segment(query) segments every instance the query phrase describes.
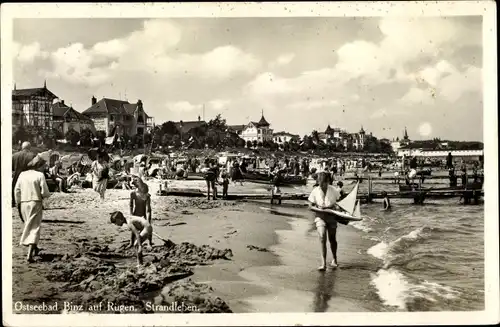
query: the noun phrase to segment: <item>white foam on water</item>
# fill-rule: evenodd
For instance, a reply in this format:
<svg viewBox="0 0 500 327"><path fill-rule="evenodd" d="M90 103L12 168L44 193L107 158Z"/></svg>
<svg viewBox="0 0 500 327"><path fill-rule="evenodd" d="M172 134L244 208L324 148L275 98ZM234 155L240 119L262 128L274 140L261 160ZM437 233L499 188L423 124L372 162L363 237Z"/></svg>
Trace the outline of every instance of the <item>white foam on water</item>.
<svg viewBox="0 0 500 327"><path fill-rule="evenodd" d="M365 220L360 220L362 221L358 221L350 222L349 225L357 229L365 232L369 232L372 231L372 228L368 227L366 224Z"/></svg>
<svg viewBox="0 0 500 327"><path fill-rule="evenodd" d="M447 286L432 282L426 280L420 284L413 286L411 294L413 297L420 296L432 301L435 302L441 297L447 299L456 299L461 293L448 286Z"/></svg>
<svg viewBox="0 0 500 327"><path fill-rule="evenodd" d="M379 243L378 243L372 247L367 250L367 253L372 256L379 259L384 260L384 259L387 255L389 251L389 244L383 241Z"/></svg>
<svg viewBox="0 0 500 327"><path fill-rule="evenodd" d="M385 305L397 307L402 310L406 310L406 303L407 293L410 289L410 285L402 273L393 268L387 269L389 270L382 269L377 272L371 282L377 290L377 293Z"/></svg>
<svg viewBox="0 0 500 327"><path fill-rule="evenodd" d="M389 242L385 242L383 241L375 245L367 250L367 253L377 258L383 260L387 265L389 257L388 259L389 252L397 246L402 242L409 240L416 240L423 235L424 228L422 227L417 229L416 229L407 234L400 237L393 241Z"/></svg>

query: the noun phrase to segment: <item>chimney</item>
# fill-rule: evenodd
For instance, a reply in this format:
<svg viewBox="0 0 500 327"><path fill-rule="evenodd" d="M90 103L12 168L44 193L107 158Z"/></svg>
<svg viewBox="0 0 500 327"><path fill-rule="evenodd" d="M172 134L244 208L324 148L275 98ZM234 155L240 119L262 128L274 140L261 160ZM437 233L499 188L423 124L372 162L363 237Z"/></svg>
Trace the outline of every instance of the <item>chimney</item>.
<svg viewBox="0 0 500 327"><path fill-rule="evenodd" d="M64 100L62 100L60 101L61 105L64 105L64 103L65 105Z"/></svg>
<svg viewBox="0 0 500 327"><path fill-rule="evenodd" d="M91 105L95 105L97 103L97 99L93 96L92 95L91 104Z"/></svg>
<svg viewBox="0 0 500 327"><path fill-rule="evenodd" d="M139 99L137 102L138 107L141 111L143 109L143 105L141 100Z"/></svg>
<svg viewBox="0 0 500 327"><path fill-rule="evenodd" d="M198 117L198 121L201 121L201 117L199 115Z"/></svg>

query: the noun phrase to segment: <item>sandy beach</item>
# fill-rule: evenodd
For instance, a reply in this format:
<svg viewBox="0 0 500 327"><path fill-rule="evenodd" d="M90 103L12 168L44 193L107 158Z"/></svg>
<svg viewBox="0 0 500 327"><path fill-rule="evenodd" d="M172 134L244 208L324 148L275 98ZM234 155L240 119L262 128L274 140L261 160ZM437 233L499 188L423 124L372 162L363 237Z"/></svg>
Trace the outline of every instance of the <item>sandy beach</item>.
<svg viewBox="0 0 500 327"><path fill-rule="evenodd" d="M310 213L290 203L272 209L268 203L218 201L209 201L203 198L188 198L152 196L153 228L162 238L170 240L168 244L155 237L153 249L145 247L145 266L137 268L133 251L122 249L129 239L129 232L109 223L109 214L116 210L128 212L129 190L109 190L103 203L91 189L76 189L72 194L54 193L45 203L44 220L40 245L41 255L34 264L25 263L25 248L18 245L18 238L22 230L22 225L15 209L13 215L13 302L32 303L59 302L58 311L62 311L65 302L82 303L82 307L75 307L77 311L104 300L129 305L139 312L150 312L152 304L162 304L180 301L194 305L202 312L365 311L375 309L365 302L371 265L365 264L369 257L359 249L366 246L358 231L350 226L339 227L339 254L341 269L320 274L316 269L318 262L316 234L308 232Z"/></svg>

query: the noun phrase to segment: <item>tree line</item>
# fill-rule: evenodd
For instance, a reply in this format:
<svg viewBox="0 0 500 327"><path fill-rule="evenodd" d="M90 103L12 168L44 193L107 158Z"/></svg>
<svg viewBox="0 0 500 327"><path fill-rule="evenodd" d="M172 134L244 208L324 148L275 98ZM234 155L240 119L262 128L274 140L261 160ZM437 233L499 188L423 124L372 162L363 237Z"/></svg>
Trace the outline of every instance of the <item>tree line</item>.
<svg viewBox="0 0 500 327"><path fill-rule="evenodd" d="M279 150L287 152L306 151L349 152L392 153L392 148L389 143L380 141L375 136L366 135L363 148L359 149L355 148L351 142L345 147L340 143L327 139L326 143L321 140L318 132L314 131L309 135L304 135L302 139L298 137L278 142L267 140L263 142L253 141L246 141L228 126L224 118L219 114L206 123L197 124L184 133L181 124L169 121L157 126L142 135L137 134L131 137L125 134L114 139L114 147L128 149L150 146L154 149L163 148L171 148L175 149L186 148L198 149L209 148L213 149L238 148L260 148L275 151ZM21 141L36 139L38 143L43 143L47 145L55 145L55 140L64 138L71 146L101 146L105 144L106 132L101 130L94 133L89 129L84 129L79 132L70 128L64 135L56 129L48 131L29 129L19 127L14 131L13 138L14 143Z"/></svg>

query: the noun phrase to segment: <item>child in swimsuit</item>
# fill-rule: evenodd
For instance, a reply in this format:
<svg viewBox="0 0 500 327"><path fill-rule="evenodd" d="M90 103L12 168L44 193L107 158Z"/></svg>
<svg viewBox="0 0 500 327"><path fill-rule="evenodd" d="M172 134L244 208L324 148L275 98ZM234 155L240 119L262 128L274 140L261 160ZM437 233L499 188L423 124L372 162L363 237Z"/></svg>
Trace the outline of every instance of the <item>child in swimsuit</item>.
<svg viewBox="0 0 500 327"><path fill-rule="evenodd" d="M143 260L142 247L142 243L147 240L152 248L152 236L153 230L151 225L145 218L141 217L125 217L120 211L116 211L111 213L110 222L118 226L123 226L125 223L131 232L131 238L129 246L126 248L136 246L138 264L142 266Z"/></svg>
<svg viewBox="0 0 500 327"><path fill-rule="evenodd" d="M152 213L150 196L148 186L138 177L134 182L135 186L137 187L136 191L131 192L130 197L130 213L131 215L145 218L151 224L151 215Z"/></svg>
<svg viewBox="0 0 500 327"><path fill-rule="evenodd" d="M387 192L383 191L382 193L383 199L383 210L386 211L391 209L391 206L390 201L388 197Z"/></svg>

